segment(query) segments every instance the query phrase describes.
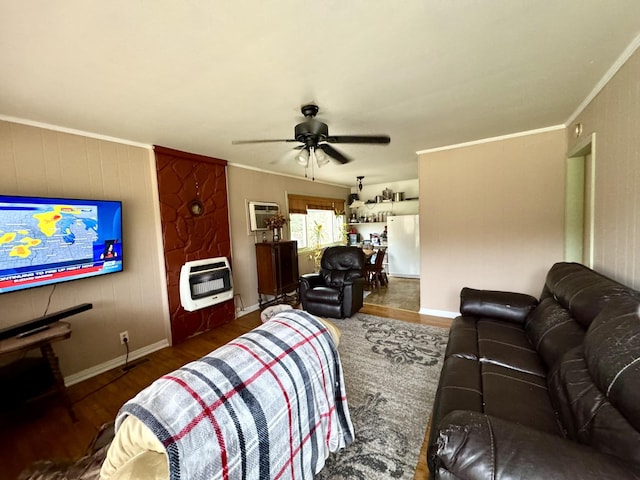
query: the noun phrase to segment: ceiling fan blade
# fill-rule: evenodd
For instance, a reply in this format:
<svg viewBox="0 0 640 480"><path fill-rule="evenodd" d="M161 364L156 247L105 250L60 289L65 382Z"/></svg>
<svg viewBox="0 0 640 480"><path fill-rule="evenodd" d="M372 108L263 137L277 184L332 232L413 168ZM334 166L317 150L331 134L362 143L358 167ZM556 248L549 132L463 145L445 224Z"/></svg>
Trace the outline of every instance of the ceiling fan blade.
<svg viewBox="0 0 640 480"><path fill-rule="evenodd" d="M331 145L325 143L318 145L317 149L318 148L322 150L329 156L336 160L342 164L345 164L351 161L351 159L332 147Z"/></svg>
<svg viewBox="0 0 640 480"><path fill-rule="evenodd" d="M291 162L295 160L298 154L296 150L287 150L284 154L280 155L268 162L271 165L287 165L291 163Z"/></svg>
<svg viewBox="0 0 640 480"><path fill-rule="evenodd" d="M283 142L295 142L298 140L292 139L264 139L262 140L240 140L232 141L231 143L235 145L242 144L266 143Z"/></svg>
<svg viewBox="0 0 640 480"><path fill-rule="evenodd" d="M338 136L330 136L326 138L326 141L332 143L345 143L368 144L390 144L390 137L387 135L359 135L355 136L345 135L340 135Z"/></svg>

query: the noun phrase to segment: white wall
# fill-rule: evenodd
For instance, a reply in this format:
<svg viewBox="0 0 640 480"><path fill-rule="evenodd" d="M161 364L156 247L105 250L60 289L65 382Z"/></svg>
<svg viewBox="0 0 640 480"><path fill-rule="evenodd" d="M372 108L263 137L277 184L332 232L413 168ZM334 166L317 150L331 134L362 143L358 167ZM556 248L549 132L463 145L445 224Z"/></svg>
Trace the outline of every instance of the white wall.
<svg viewBox="0 0 640 480"><path fill-rule="evenodd" d="M539 296L546 273L552 264L563 259L564 217L564 189L566 144L564 129L522 136L424 154L419 157L421 263L421 309L422 313L457 312L459 307L459 293L462 287L517 291Z"/></svg>
<svg viewBox="0 0 640 480"><path fill-rule="evenodd" d="M248 228L247 201L267 201L279 203L282 212L286 213L287 194L302 194L314 196L322 196L347 200L349 193L349 187L330 185L305 179L273 174L232 165L228 165L227 171L230 223L232 246L234 293L241 295L245 309L249 311L257 308L258 303L255 243L262 240L261 234L250 233ZM301 274L313 271L313 264L309 259L307 254L301 253L299 257L299 268ZM284 232L285 239L289 238L285 227Z"/></svg>

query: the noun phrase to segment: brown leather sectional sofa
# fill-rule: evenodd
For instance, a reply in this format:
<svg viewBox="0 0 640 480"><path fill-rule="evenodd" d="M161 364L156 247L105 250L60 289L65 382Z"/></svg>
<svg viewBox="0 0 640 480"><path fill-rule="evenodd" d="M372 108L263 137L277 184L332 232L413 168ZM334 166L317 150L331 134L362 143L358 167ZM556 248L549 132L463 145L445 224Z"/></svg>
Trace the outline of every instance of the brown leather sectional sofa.
<svg viewBox="0 0 640 480"><path fill-rule="evenodd" d="M453 321L435 402L427 459L433 479L640 479L640 293L579 264L558 262L548 272L540 299L523 294L465 289L461 291L461 315Z"/></svg>

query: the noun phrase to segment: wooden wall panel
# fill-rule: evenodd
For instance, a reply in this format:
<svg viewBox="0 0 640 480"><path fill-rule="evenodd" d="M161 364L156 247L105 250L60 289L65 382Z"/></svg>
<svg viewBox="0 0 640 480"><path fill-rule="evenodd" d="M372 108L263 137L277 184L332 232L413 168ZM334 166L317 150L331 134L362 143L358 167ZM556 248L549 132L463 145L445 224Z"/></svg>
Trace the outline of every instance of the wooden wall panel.
<svg viewBox="0 0 640 480"><path fill-rule="evenodd" d="M6 328L42 316L45 310L51 313L85 302L93 303L94 309L66 319L73 325L71 339L54 344L63 375L73 382L124 362L126 349L120 342L119 332L129 331L131 352L144 351L168 343L168 316L163 307L162 254L158 239L156 190L153 178L155 167L152 152L148 148L12 122L0 121L0 193L12 195L33 195L68 198L122 200L123 204L123 245L124 272L61 283L53 287L37 288L0 295L0 328Z"/></svg>
<svg viewBox="0 0 640 480"><path fill-rule="evenodd" d="M572 128L567 128L567 137L570 151L595 132L596 141L592 151L595 160L594 225L594 269L636 289L640 289L640 134L640 49L634 53L597 95L577 116L570 124L582 123L582 135L577 139Z"/></svg>
<svg viewBox="0 0 640 480"><path fill-rule="evenodd" d="M177 344L192 336L216 327L233 319L235 315L233 300L192 312L188 312L181 307L179 291L179 280L181 267L187 261L216 257L227 257L231 263L231 244L228 214L226 174L226 161L155 146L159 196L172 336L173 343ZM199 200L204 207L204 213L199 216L193 216L188 205L195 199Z"/></svg>

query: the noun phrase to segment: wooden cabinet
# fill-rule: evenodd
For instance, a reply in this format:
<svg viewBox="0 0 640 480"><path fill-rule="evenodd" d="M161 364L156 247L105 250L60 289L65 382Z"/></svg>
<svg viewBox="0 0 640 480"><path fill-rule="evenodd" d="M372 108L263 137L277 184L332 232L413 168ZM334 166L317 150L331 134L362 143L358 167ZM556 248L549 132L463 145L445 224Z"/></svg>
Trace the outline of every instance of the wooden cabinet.
<svg viewBox="0 0 640 480"><path fill-rule="evenodd" d="M297 241L281 241L279 242L265 242L256 244L256 255L258 282L259 308L278 303L297 303L297 296L299 275L297 251Z"/></svg>

